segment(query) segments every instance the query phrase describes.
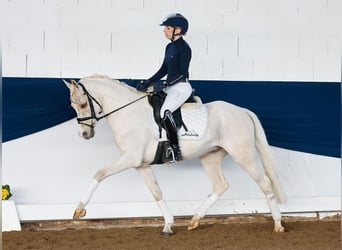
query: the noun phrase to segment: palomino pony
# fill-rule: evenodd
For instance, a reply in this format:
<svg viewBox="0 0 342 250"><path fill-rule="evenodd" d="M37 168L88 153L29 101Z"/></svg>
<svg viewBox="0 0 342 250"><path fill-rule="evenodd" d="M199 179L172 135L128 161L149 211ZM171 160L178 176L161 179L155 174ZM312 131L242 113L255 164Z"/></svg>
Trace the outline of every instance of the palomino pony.
<svg viewBox="0 0 342 250"><path fill-rule="evenodd" d="M164 218L163 234L169 235L173 233L171 227L174 221L173 216L168 208L156 179L152 171L151 164L153 162L158 142L151 132L151 107L148 103L147 94L136 90L124 83L101 76L94 76L81 79L78 83L73 80L69 83L64 81L70 91L71 105L77 113L77 118L79 125L79 135L88 140L94 136L94 129L98 120L105 117L111 126L117 146L121 153L119 159L97 171L89 186L83 195L74 213L74 220L83 217L86 213L85 208L98 185L105 178L130 168L135 168L143 177L159 207ZM208 122L206 133L199 140L179 140L184 159L199 157L202 165L211 181L213 188L212 192L195 213L188 226L188 231L198 227L200 219L204 217L209 209L228 188L228 184L222 172L221 164L224 157L229 154L235 162L239 164L256 182L266 197L274 222L274 232L284 232L284 228L281 223L281 215L278 202L285 202L285 197L280 186L274 164L273 156L262 127L256 115L249 110L221 101L206 103Z"/></svg>

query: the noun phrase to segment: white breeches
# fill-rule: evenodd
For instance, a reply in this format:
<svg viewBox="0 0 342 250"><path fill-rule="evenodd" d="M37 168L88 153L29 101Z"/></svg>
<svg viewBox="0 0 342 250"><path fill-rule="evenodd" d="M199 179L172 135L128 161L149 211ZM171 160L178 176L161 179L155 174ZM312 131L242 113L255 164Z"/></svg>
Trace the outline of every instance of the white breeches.
<svg viewBox="0 0 342 250"><path fill-rule="evenodd" d="M164 114L166 110L173 112L179 108L190 96L192 92L192 88L191 84L187 81L185 82L180 82L175 84L175 85L168 87L165 88L164 91L167 95L163 105L160 111L160 114L161 118L164 118Z"/></svg>

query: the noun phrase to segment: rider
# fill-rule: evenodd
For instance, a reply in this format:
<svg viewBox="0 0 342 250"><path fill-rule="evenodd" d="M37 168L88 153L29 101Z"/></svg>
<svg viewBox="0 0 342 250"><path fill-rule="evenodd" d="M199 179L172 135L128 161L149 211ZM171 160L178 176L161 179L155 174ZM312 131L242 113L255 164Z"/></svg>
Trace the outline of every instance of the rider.
<svg viewBox="0 0 342 250"><path fill-rule="evenodd" d="M153 85L154 91L156 93L163 91L167 94L165 101L161 108L160 115L163 121L163 126L166 131L169 140L174 153L175 160L179 161L183 159L179 145L176 125L172 113L180 107L190 96L192 92L192 88L189 82L189 73L188 71L191 58L191 49L187 42L183 38L188 29L188 20L182 15L178 13L167 16L166 19L159 25L164 27L164 34L171 42L166 47L164 59L160 69L150 78L142 81L137 85L137 89L144 92L149 86ZM162 83L159 80L165 76L167 75L166 81Z"/></svg>

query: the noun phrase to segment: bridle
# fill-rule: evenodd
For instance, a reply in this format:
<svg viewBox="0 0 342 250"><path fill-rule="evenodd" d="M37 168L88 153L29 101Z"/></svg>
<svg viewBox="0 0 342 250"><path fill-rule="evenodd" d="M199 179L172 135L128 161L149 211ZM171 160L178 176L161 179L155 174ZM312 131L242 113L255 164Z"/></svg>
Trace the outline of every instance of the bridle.
<svg viewBox="0 0 342 250"><path fill-rule="evenodd" d="M95 110L94 105L93 101L94 102L100 107L100 111L99 113L100 115L103 111L102 105L89 93L83 84L79 83L77 84L82 87L84 93L87 97L90 108L91 113L90 116L84 117L79 118L79 117L76 118L78 123L79 124L84 125L89 127L94 128L94 124L88 124L83 122L86 121L96 119L94 120L98 121L132 104L150 95L151 95L151 93L147 93L147 94L142 96L137 99L118 108L108 113L101 116L97 116Z"/></svg>

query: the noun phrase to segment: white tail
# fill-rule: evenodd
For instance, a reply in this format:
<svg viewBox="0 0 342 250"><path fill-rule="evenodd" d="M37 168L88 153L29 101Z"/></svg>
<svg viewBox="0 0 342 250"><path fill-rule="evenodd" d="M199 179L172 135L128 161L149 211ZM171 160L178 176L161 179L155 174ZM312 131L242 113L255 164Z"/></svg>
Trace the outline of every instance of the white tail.
<svg viewBox="0 0 342 250"><path fill-rule="evenodd" d="M256 141L256 146L263 164L265 172L270 179L272 184L272 188L278 201L278 202L282 203L286 202L286 197L279 182L279 179L275 169L276 163L274 155L269 145L263 128L257 116L253 112L246 110L248 113L254 124Z"/></svg>

